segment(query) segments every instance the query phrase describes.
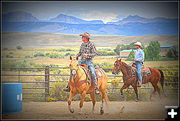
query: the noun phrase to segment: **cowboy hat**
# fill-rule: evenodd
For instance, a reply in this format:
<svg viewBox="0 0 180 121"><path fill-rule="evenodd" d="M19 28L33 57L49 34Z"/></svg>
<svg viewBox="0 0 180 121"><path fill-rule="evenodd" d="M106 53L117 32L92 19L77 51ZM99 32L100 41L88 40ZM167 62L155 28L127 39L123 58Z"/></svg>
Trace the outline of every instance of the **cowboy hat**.
<svg viewBox="0 0 180 121"><path fill-rule="evenodd" d="M135 45L139 45L141 48L142 44L140 42L136 42Z"/></svg>
<svg viewBox="0 0 180 121"><path fill-rule="evenodd" d="M86 38L90 39L90 34L88 32L84 32L84 34L80 34L80 36L84 37L88 37Z"/></svg>

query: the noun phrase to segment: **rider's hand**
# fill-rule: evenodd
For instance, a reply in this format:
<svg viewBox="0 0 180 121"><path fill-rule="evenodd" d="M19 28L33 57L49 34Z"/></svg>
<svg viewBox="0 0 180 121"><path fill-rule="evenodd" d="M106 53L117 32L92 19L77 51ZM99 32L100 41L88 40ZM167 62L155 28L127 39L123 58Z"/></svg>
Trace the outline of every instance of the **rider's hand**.
<svg viewBox="0 0 180 121"><path fill-rule="evenodd" d="M83 57L86 58L87 58L87 55L89 54L83 54Z"/></svg>

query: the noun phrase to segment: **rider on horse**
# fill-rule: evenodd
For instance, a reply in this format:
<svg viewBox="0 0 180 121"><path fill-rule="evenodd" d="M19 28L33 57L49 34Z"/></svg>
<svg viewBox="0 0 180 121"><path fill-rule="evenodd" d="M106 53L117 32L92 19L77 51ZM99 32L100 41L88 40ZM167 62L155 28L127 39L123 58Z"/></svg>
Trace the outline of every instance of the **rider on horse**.
<svg viewBox="0 0 180 121"><path fill-rule="evenodd" d="M93 78L93 79L95 86L95 93L98 94L100 93L98 88L97 79L95 72L95 70L94 66L92 62L92 58L93 58L97 55L97 51L95 46L90 40L89 42L90 36L90 34L86 32L84 34L80 34L81 37L82 35L82 39L83 43L81 45L79 53L76 55L77 57L81 56L81 61L80 59L79 64L84 64L88 65L88 69L89 69ZM64 91L68 91L68 92L70 91L70 87L68 85L64 90ZM70 79L71 81L71 77L70 75Z"/></svg>
<svg viewBox="0 0 180 121"><path fill-rule="evenodd" d="M132 60L136 62L133 64L135 64L137 68L137 72L140 83L139 87L140 86L141 88L142 83L142 79L141 70L143 65L144 57L144 52L141 48L142 46L140 42L136 42L135 45L136 49L135 54L135 58Z"/></svg>

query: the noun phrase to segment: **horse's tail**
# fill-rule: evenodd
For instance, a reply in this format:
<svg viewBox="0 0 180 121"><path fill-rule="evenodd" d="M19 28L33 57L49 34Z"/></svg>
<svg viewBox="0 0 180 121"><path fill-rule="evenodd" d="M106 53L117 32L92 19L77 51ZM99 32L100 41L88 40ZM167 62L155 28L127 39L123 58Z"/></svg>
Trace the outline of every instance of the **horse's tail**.
<svg viewBox="0 0 180 121"><path fill-rule="evenodd" d="M161 75L160 79L160 83L164 94L165 96L164 89L164 74L162 70L158 69Z"/></svg>

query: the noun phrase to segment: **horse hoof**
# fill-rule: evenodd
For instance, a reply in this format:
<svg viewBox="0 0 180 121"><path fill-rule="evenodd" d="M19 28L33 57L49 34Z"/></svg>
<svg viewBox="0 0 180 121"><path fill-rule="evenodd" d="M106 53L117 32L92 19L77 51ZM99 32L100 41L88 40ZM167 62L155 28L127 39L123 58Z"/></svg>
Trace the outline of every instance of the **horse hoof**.
<svg viewBox="0 0 180 121"><path fill-rule="evenodd" d="M124 107L125 109L124 105L120 110L120 113L123 113L124 111Z"/></svg>
<svg viewBox="0 0 180 121"><path fill-rule="evenodd" d="M124 95L122 94L119 96L122 98L124 98Z"/></svg>
<svg viewBox="0 0 180 121"><path fill-rule="evenodd" d="M100 113L101 115L104 114L104 110L100 110Z"/></svg>
<svg viewBox="0 0 180 121"><path fill-rule="evenodd" d="M70 112L73 113L74 113L74 109L71 109Z"/></svg>
<svg viewBox="0 0 180 121"><path fill-rule="evenodd" d="M136 102L140 101L138 100L140 99L135 99Z"/></svg>

